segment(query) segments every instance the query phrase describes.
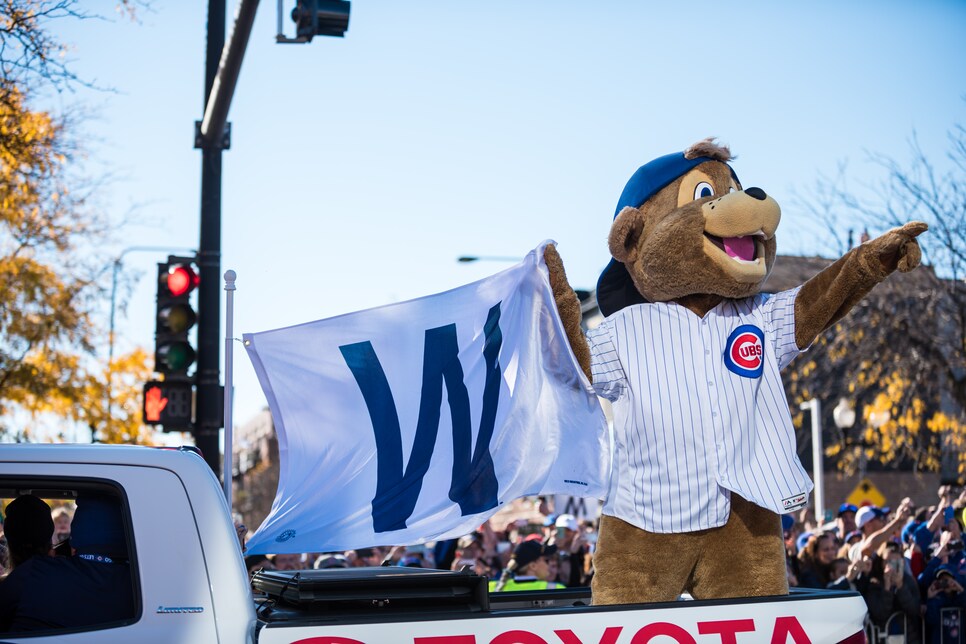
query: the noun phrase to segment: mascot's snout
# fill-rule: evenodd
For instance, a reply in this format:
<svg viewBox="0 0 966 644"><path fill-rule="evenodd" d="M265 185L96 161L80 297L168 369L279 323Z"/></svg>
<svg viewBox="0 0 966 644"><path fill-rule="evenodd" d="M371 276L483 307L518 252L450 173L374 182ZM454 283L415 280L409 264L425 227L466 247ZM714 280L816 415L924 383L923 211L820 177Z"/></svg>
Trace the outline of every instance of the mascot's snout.
<svg viewBox="0 0 966 644"><path fill-rule="evenodd" d="M743 283L758 283L767 276L768 270L766 263L766 244L773 240L780 221L781 213L778 203L759 188L753 187L746 190L732 192L703 204L701 208L704 219L704 235L703 250L708 259L718 266L736 281Z"/></svg>

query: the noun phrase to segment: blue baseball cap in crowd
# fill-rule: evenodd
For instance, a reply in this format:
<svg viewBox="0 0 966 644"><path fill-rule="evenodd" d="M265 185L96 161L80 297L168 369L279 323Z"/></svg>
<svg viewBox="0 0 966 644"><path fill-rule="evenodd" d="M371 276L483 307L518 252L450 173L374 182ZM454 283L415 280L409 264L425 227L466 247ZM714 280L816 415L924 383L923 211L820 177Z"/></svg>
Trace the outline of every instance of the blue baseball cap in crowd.
<svg viewBox="0 0 966 644"><path fill-rule="evenodd" d="M912 543L915 531L923 522L919 521L911 521L903 527L901 534L901 540L903 544L907 544Z"/></svg>
<svg viewBox="0 0 966 644"><path fill-rule="evenodd" d="M615 209L614 218L626 207L638 208L660 190L702 163L715 160L707 156L686 157L684 152L676 152L655 159L642 166L634 173L625 186ZM623 263L612 258L601 274L597 283L596 296L599 309L605 317L630 305L646 302L633 283Z"/></svg>
<svg viewBox="0 0 966 644"><path fill-rule="evenodd" d="M812 536L812 532L803 532L796 541L796 550L801 551L805 546L808 540Z"/></svg>
<svg viewBox="0 0 966 644"><path fill-rule="evenodd" d="M556 514L549 514L545 519L542 526L547 527L554 526L558 515Z"/></svg>
<svg viewBox="0 0 966 644"><path fill-rule="evenodd" d="M784 514L781 515L782 527L783 532L789 531L794 525L794 518L790 515Z"/></svg>
<svg viewBox="0 0 966 644"><path fill-rule="evenodd" d="M854 504L848 503L844 503L839 506L836 516L838 517L842 516L845 512L851 512L854 514L858 512L858 508Z"/></svg>
<svg viewBox="0 0 966 644"><path fill-rule="evenodd" d="M853 538L857 538L861 539L864 535L858 530L854 530L845 535L845 540L844 538L845 543L849 543Z"/></svg>

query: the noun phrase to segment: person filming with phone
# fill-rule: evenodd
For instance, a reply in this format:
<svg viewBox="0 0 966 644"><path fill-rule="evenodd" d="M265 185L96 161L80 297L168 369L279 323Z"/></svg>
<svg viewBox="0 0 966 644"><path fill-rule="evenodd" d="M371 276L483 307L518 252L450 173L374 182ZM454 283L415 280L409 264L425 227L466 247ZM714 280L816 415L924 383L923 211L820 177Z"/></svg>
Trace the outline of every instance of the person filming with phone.
<svg viewBox="0 0 966 644"><path fill-rule="evenodd" d="M927 589L926 606L924 621L926 625L927 641L935 644L948 641L957 641L958 633L952 632L960 630L964 608L966 608L966 595L961 581L958 576L949 565L945 564L938 568L934 579Z"/></svg>

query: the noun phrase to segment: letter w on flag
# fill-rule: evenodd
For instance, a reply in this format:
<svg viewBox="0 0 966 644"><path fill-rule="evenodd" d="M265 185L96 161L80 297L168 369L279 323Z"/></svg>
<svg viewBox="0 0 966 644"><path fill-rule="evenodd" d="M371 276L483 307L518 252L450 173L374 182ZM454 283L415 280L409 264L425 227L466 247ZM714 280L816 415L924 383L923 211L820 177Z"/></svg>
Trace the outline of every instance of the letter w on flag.
<svg viewBox="0 0 966 644"><path fill-rule="evenodd" d="M609 452L606 421L592 388L575 361L555 307L543 258L544 242L516 266L484 280L440 294L273 331L244 335L244 342L269 403L279 441L280 482L271 512L248 543L247 553L315 552L422 542L467 534L512 499L536 494L602 498L606 493Z"/></svg>

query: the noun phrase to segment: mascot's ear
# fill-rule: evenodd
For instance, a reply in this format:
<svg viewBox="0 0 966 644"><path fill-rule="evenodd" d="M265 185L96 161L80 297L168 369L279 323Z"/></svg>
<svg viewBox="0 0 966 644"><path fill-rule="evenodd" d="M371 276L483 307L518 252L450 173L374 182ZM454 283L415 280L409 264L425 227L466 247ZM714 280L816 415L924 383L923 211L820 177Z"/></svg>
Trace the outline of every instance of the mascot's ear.
<svg viewBox="0 0 966 644"><path fill-rule="evenodd" d="M639 209L631 207L624 207L615 219L610 231L608 241L610 253L616 260L625 264L632 264L637 259L639 242L644 231L645 217Z"/></svg>

